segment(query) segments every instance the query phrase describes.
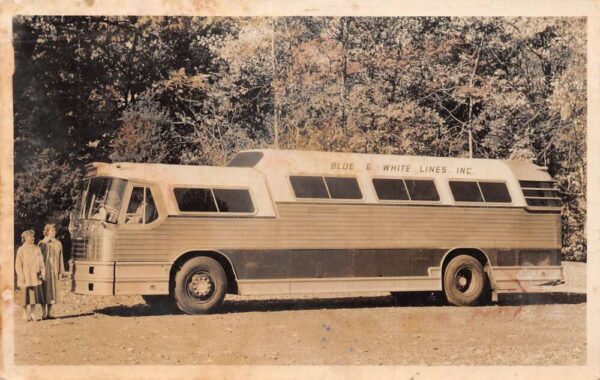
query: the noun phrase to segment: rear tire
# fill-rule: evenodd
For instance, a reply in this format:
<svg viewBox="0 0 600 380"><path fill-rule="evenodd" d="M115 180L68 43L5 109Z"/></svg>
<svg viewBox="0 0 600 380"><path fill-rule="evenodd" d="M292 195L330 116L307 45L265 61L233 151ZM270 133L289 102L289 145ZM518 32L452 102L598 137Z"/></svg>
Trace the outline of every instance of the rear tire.
<svg viewBox="0 0 600 380"><path fill-rule="evenodd" d="M216 310L221 304L225 296L227 289L227 278L224 270L218 262L208 257L194 257L186 262L177 273L175 277L175 284L174 295L179 309L185 313L190 314L207 314Z"/></svg>
<svg viewBox="0 0 600 380"><path fill-rule="evenodd" d="M481 263L474 257L467 255L459 255L451 260L444 273L443 283L444 287L444 292L449 303L458 306L473 306L481 303L488 288L487 283L487 279Z"/></svg>

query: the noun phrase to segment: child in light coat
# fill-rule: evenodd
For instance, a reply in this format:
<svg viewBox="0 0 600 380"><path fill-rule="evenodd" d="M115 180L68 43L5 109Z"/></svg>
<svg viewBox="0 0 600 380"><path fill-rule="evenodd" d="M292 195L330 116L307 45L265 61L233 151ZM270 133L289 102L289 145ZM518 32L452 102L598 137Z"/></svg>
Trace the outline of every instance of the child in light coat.
<svg viewBox="0 0 600 380"><path fill-rule="evenodd" d="M25 318L28 321L34 321L35 305L37 304L44 305L44 300L42 286L46 270L42 254L40 248L34 244L35 234L33 230L28 230L23 232L21 236L23 244L18 248L15 263L15 267L17 278L17 287L21 289L20 303L24 306Z"/></svg>

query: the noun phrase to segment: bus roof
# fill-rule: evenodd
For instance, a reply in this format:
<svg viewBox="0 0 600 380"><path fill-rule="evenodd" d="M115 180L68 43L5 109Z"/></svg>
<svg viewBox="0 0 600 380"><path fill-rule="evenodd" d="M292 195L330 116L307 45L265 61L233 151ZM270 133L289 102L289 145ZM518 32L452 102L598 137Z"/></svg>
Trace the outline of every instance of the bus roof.
<svg viewBox="0 0 600 380"><path fill-rule="evenodd" d="M226 167L206 166L129 163L94 163L88 167L87 177L98 176L116 177L141 182L157 183L163 190L165 194L170 193L177 187L193 186L217 188L247 188L254 193L261 210L259 214L266 216L274 213L271 202L292 202L299 201L295 196L290 183L290 176L299 176L354 177L363 191L363 203L379 203L373 189L372 179L378 178L428 179L435 182L439 192L441 204L453 204L447 181L462 180L505 182L511 194L516 195L511 206L524 206L525 202L519 181L553 181L545 169L528 161L508 160L385 155L375 154L260 149L241 151ZM175 200L170 200L169 209L176 210Z"/></svg>
<svg viewBox="0 0 600 380"><path fill-rule="evenodd" d="M125 162L109 163L95 162L87 166L86 177L99 176L115 177L130 180L145 182L163 182L173 184L192 184L247 185L257 181L263 181L262 176L256 170L249 168L208 166L190 165L179 165L148 163L131 163Z"/></svg>
<svg viewBox="0 0 600 380"><path fill-rule="evenodd" d="M546 173L546 168L538 166L529 161L470 158L456 158L424 156L391 155L312 151L259 149L242 151L227 165L231 167L252 167L262 172L268 176L275 174L341 174L346 173L350 174L367 173L377 176L397 176L465 178L506 180L511 179L539 181L551 181L550 176Z"/></svg>

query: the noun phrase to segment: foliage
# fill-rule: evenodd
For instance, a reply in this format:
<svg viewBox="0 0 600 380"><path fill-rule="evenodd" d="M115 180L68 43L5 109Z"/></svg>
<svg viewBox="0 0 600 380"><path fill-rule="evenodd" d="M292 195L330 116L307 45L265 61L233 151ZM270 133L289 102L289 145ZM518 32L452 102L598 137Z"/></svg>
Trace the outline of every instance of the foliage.
<svg viewBox="0 0 600 380"><path fill-rule="evenodd" d="M92 160L117 160L195 164L224 164L239 149L274 146L283 148L445 156L469 156L469 137L471 133L473 157L529 159L547 168L560 185L563 202L563 254L566 259L585 260L586 170L586 24L584 18L311 18L307 17L253 18L122 17L22 17L15 19L15 115L16 231L21 230L49 212L64 217L72 205L69 197L73 188L71 174L80 172L84 164ZM41 169L51 158L60 175ZM24 175L36 172L36 182ZM26 193L28 188L37 188L36 195Z"/></svg>
<svg viewBox="0 0 600 380"><path fill-rule="evenodd" d="M61 154L50 148L44 148L32 153L35 159L30 161L20 172L16 172L14 181L15 191L15 220L16 234L20 235L23 230L32 229L36 230L36 237L40 238L45 223L55 223L62 226L68 223L68 216L64 211L72 205L76 197L81 177L77 171L73 171L68 163L60 158ZM67 239L67 232L63 229L58 232L58 238ZM46 218L39 218L42 214Z"/></svg>

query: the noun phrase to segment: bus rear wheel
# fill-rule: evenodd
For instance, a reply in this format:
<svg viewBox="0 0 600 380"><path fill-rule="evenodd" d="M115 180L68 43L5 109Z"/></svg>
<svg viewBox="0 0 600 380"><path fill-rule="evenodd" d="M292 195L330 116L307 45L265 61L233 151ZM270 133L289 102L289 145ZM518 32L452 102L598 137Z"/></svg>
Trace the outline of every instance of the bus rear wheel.
<svg viewBox="0 0 600 380"><path fill-rule="evenodd" d="M445 270L443 279L444 287L444 292L449 303L459 306L473 306L481 303L486 291L486 276L481 263L474 257L467 255L459 255L451 260Z"/></svg>
<svg viewBox="0 0 600 380"><path fill-rule="evenodd" d="M225 272L218 262L208 257L194 257L183 264L181 268L177 273L175 277L175 284L174 295L179 309L185 313L190 314L207 314L212 312L220 306L225 296L227 289L227 280Z"/></svg>

